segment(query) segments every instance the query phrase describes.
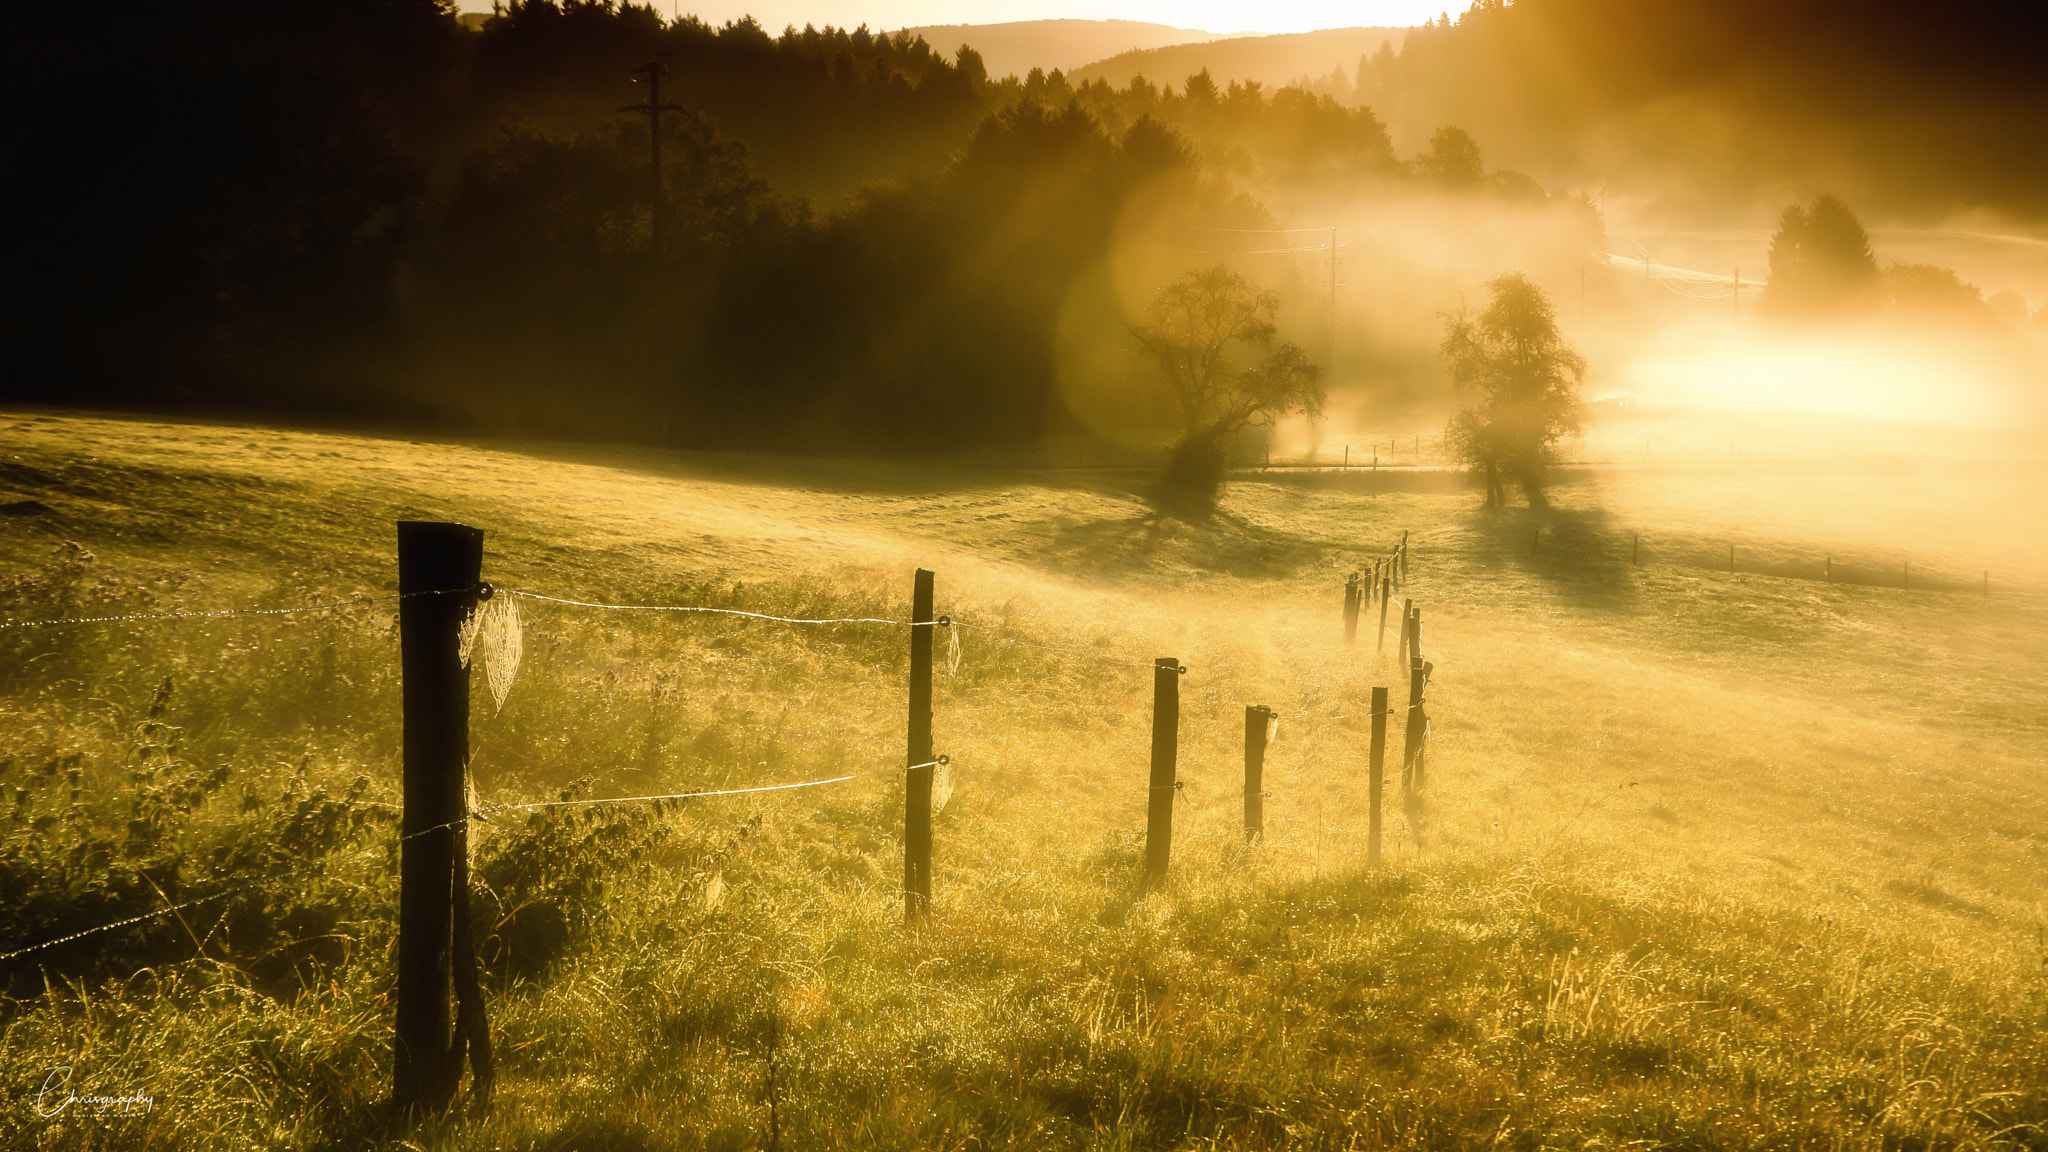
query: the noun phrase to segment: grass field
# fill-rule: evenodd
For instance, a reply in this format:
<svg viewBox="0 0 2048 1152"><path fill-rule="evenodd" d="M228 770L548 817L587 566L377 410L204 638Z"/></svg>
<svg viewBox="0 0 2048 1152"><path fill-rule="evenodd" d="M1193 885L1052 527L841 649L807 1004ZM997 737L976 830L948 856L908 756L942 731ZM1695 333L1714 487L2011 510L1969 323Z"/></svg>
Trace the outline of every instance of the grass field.
<svg viewBox="0 0 2048 1152"><path fill-rule="evenodd" d="M957 762L936 830L935 917L920 933L901 925L901 783L891 774L795 793L496 816L474 836L477 926L500 1068L494 1108L408 1132L387 1127L398 760L395 613L387 602L316 613L0 630L0 953L231 888L224 898L2 962L0 1144L25 1148L749 1149L780 1148L2048 1148L2048 693L2036 458L1981 469L1789 457L1586 470L1563 476L1550 510L1482 510L1473 491L1401 476L1248 476L1209 525L1157 519L1118 474L511 446L471 446L39 413L0 414L0 579L6 620L321 603L394 587L393 520L454 519L486 529L485 577L502 587L605 602L702 604L797 615L905 615L913 567L937 570L939 609L973 625L935 703L937 745ZM472 773L483 804L779 783L902 763L904 633L596 611L523 600L525 656L502 712L476 687ZM1368 688L1398 680L1371 640L1341 644L1341 579L1407 533L1433 680L1432 789L1415 813L1389 803L1387 860L1368 868L1363 833ZM1186 663L1172 884L1139 896L1150 658ZM1267 766L1267 841L1247 847L1240 828L1242 707L1260 702L1283 714ZM78 1095L149 1095L147 1115L38 1114L57 1067Z"/></svg>

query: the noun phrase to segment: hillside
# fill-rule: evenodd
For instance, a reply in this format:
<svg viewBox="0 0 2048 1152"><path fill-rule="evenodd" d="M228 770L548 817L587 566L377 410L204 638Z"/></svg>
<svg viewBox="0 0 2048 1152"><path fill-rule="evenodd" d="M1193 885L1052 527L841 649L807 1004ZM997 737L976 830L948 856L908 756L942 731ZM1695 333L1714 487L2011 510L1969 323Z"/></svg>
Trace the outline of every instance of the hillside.
<svg viewBox="0 0 2048 1152"><path fill-rule="evenodd" d="M1305 78L1321 82L1340 68L1350 85L1355 85L1362 58L1370 57L1387 43L1398 53L1408 30L1402 28L1358 27L1248 38L1240 37L1122 52L1074 71L1070 78L1074 83L1103 79L1114 87L1125 87L1135 75L1158 83L1180 84L1187 76L1206 68L1220 85L1236 80L1253 80L1276 87ZM1349 99L1349 88L1339 96Z"/></svg>
<svg viewBox="0 0 2048 1152"><path fill-rule="evenodd" d="M1205 42L1244 34L1210 32L1128 20L1049 19L1003 23L917 26L902 30L922 39L949 56L963 43L980 51L990 77L1023 76L1033 69L1070 71L1109 55L1165 46Z"/></svg>
<svg viewBox="0 0 2048 1152"><path fill-rule="evenodd" d="M75 1069L74 1092L152 1096L109 1146L462 1149L785 1147L1715 1147L2016 1147L2048 1117L2048 1047L2039 1026L2048 699L2037 676L2048 611L2037 585L1973 586L1981 532L1956 517L1913 590L1886 585L1893 505L1843 496L1869 481L1851 470L1820 496L1747 464L1607 471L1561 485L1551 511L1480 511L1475 493L1423 470L1240 477L1214 524L1158 519L1116 475L519 445L479 446L24 412L0 416L0 555L10 620L323 604L391 589L393 520L450 517L485 528L485 576L525 615L523 659L501 711L473 688L475 926L499 1076L493 1111L403 1134L387 1127L398 699L392 605L363 603L309 614L131 620L0 632L0 759L15 810L0 831L2 953L135 915L137 923L0 962L7 1067ZM901 927L904 634L897 628L594 609L519 596L900 620L917 565L937 570L938 608L969 628L936 682L935 733L951 764L928 929ZM1384 861L1363 859L1368 689L1398 675L1372 639L1341 643L1340 580L1408 537L1432 678L1427 788L1389 790ZM1153 656L1185 664L1171 882L1138 893ZM1243 707L1276 708L1261 844L1241 832ZM35 1114L25 1073L0 1118L7 1146L92 1146ZM847 777L809 790L559 809L503 807ZM1823 581L1816 530L1871 541ZM1740 572L1720 568L1732 532L1745 531Z"/></svg>

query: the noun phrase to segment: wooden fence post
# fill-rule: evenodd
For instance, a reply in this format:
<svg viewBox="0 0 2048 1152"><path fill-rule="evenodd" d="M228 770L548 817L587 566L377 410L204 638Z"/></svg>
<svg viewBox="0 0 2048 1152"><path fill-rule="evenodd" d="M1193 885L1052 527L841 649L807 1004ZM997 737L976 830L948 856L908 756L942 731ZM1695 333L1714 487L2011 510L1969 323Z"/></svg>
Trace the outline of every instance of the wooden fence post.
<svg viewBox="0 0 2048 1152"><path fill-rule="evenodd" d="M921 922L929 915L932 841L931 824L931 797L933 781L932 688L932 663L934 604L934 572L920 569L915 572L910 634L910 675L908 697L908 740L907 765L924 767L909 767L906 778L904 889L906 920L911 923Z"/></svg>
<svg viewBox="0 0 2048 1152"><path fill-rule="evenodd" d="M1361 591L1360 576L1358 572L1351 572L1348 577L1345 586L1344 613L1344 631L1346 646L1354 645L1361 606Z"/></svg>
<svg viewBox="0 0 2048 1152"><path fill-rule="evenodd" d="M1422 701L1425 689L1425 675L1424 664L1420 656L1416 655L1411 660L1409 667L1409 703L1404 735L1403 784L1404 797L1422 786L1416 775L1416 761L1421 747L1423 727Z"/></svg>
<svg viewBox="0 0 2048 1152"><path fill-rule="evenodd" d="M1368 863L1378 863L1381 852L1382 795L1384 786L1384 763L1389 689L1383 686L1376 686L1371 689L1371 733L1369 751L1369 796Z"/></svg>
<svg viewBox="0 0 2048 1152"><path fill-rule="evenodd" d="M1423 695L1421 705L1418 709L1419 717L1413 772L1414 786L1418 793L1428 789L1427 769L1427 750L1430 731L1427 709L1427 690L1433 671L1433 663L1424 659L1421 663Z"/></svg>
<svg viewBox="0 0 2048 1152"><path fill-rule="evenodd" d="M1146 891L1152 891L1164 882L1170 856L1172 819L1177 780L1178 685L1183 670L1175 657L1155 658L1153 718L1146 849Z"/></svg>
<svg viewBox="0 0 2048 1152"><path fill-rule="evenodd" d="M1381 578L1379 627L1376 646L1376 656L1383 651L1389 605L1391 598L1391 572L1383 572Z"/></svg>
<svg viewBox="0 0 2048 1152"><path fill-rule="evenodd" d="M1412 630L1416 619L1416 613L1413 598L1403 598L1402 614L1401 646L1398 658L1404 666L1417 654L1417 638Z"/></svg>
<svg viewBox="0 0 2048 1152"><path fill-rule="evenodd" d="M1245 751L1244 814L1247 843L1260 842L1263 838L1263 767L1270 724L1278 715L1266 705L1256 705L1245 708Z"/></svg>
<svg viewBox="0 0 2048 1152"><path fill-rule="evenodd" d="M1409 532L1404 530L1399 552L1402 579L1406 581L1410 574L1409 545Z"/></svg>
<svg viewBox="0 0 2048 1152"><path fill-rule="evenodd" d="M397 523L401 675L403 808L401 826L393 1099L399 1110L412 1117L446 1110L461 1081L464 1055L450 1001L454 992L456 916L465 905L456 889L458 851L467 841L461 834L467 818L465 776L468 753L468 676L459 652L461 624L479 598L483 532L454 523L403 521Z"/></svg>

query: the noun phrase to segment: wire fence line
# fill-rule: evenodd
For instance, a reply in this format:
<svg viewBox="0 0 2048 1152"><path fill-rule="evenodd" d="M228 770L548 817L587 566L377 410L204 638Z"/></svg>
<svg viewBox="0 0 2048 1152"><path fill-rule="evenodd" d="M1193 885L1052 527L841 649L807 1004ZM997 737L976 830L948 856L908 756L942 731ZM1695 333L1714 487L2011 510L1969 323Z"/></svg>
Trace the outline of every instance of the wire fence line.
<svg viewBox="0 0 2048 1152"><path fill-rule="evenodd" d="M979 765L953 765L950 756L940 755L934 759L904 766L853 772L812 780L740 788L704 789L655 795L501 803L474 807L458 819L411 832L354 853L325 856L292 869L250 880L175 903L157 889L166 906L2 953L0 963L92 936L178 914L186 910L247 893L390 850L406 841L488 820L498 813L638 803L660 803L693 799L801 790L927 768L942 768L1040 780L1083 778L1079 773L1024 772ZM316 613L433 595L468 594L483 600L502 595L595 610L705 614L806 626L871 625L906 628L949 627L976 631L993 641L1069 655L1112 666L1158 670L1157 663L1111 659L1093 651L1043 643L997 633L998 626L956 621L944 614L926 622L877 617L803 618L697 605L617 604L555 596L518 589L496 589L485 583L469 587L357 596L333 602L280 608L243 608L145 613L0 622L0 629ZM397 810L402 821L403 808L385 802L361 801L362 806ZM1177 780L1173 784L1153 787L1182 792L1186 782ZM1185 674L1187 667L1176 664L1172 671Z"/></svg>
<svg viewBox="0 0 2048 1152"><path fill-rule="evenodd" d="M281 615L323 612L361 605L401 600L419 596L449 594L451 590L430 591L363 596L330 603L271 609L247 608L146 613L0 622L0 629L139 621Z"/></svg>
<svg viewBox="0 0 2048 1152"><path fill-rule="evenodd" d="M956 628L976 631L990 641L1068 654L1113 666L1151 668L1151 663L1114 659L1095 652L996 634L998 626L960 621L943 614L928 622L879 617L804 618L699 605L669 604L621 604L561 597L519 589L493 589L487 585L480 589L452 589L360 596L328 603L279 608L244 608L70 617L35 620L0 621L0 630L127 622L181 620L251 616L274 616L324 612L350 607L398 601L420 596L477 593L484 597L503 595L547 603L605 611L646 612L716 615L804 626L877 625L902 628Z"/></svg>
<svg viewBox="0 0 2048 1152"><path fill-rule="evenodd" d="M90 936L182 913L186 910L317 872L333 864L343 864L381 853L413 839L477 822L489 823L489 816L504 812L635 803L650 803L803 789L867 778L951 765L950 757L943 755L931 761L890 768L869 770L809 781L743 788L698 790L660 795L510 803L477 806L462 818L400 835L395 839L346 854L330 854L293 869L242 882L208 894L79 931L0 954L0 963ZM362 801L365 806L396 808L383 802Z"/></svg>

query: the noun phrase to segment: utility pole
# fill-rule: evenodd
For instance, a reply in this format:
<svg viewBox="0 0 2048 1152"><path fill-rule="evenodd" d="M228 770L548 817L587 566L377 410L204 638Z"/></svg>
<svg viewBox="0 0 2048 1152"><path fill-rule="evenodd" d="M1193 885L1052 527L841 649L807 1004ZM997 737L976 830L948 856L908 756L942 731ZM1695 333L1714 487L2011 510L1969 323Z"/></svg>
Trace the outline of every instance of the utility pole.
<svg viewBox="0 0 2048 1152"><path fill-rule="evenodd" d="M663 65L652 61L632 71L636 79L644 75L649 86L649 97L645 103L622 107L619 112L636 112L648 116L650 127L652 195L651 208L651 250L658 261L663 251L663 210L664 196L660 138L660 118L664 112L683 112L683 106L660 101L660 78L674 75Z"/></svg>

